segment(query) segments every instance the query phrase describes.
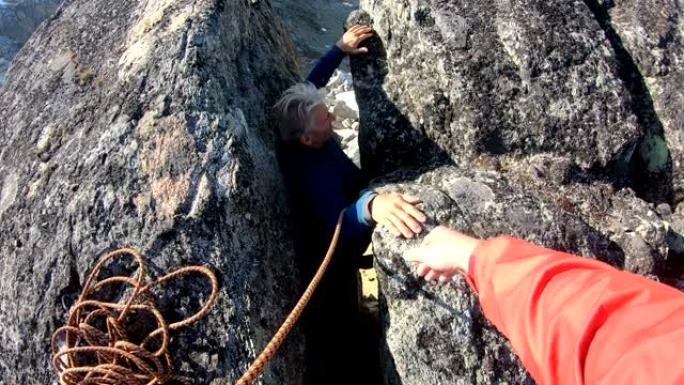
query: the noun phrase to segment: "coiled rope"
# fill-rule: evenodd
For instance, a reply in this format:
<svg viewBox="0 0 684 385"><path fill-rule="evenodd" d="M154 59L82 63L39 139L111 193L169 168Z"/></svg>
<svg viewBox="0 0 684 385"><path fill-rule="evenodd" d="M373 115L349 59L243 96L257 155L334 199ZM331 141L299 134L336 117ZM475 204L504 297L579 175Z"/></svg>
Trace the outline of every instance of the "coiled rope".
<svg viewBox="0 0 684 385"><path fill-rule="evenodd" d="M140 385L164 384L170 381L189 383L189 378L173 375L173 366L168 349L170 331L184 327L196 321L207 313L215 301L218 293L218 282L212 271L203 266L189 266L178 269L145 286L145 270L141 255L133 249L123 248L109 253L99 261L87 279L80 295L70 312L67 324L54 332L51 340L53 356L52 362L59 375L60 385L113 384ZM211 292L205 303L197 313L181 321L168 324L157 307L150 289L160 284L190 273L198 273L206 276L211 284ZM127 255L132 256L139 267L136 279L127 276L114 276L94 282L102 268L108 261ZM107 286L124 284L131 287L131 292L125 304L91 299L92 295ZM139 331L153 325L154 329L146 333Z"/></svg>
<svg viewBox="0 0 684 385"><path fill-rule="evenodd" d="M111 385L115 384L136 385L149 385L164 384L170 381L190 383L190 379L173 374L173 365L168 351L169 331L190 325L206 314L215 301L218 291L218 283L214 274L208 268L201 266L187 266L174 271L145 286L143 258L135 250L124 248L110 253L101 259L90 274L78 299L72 308L66 325L56 330L52 337L53 364L57 371L62 385ZM191 272L203 274L210 279L212 290L205 304L196 314L181 321L167 325L161 313L154 303L150 289L158 284ZM316 273L293 309L263 350L235 385L250 385L261 373L294 326L326 271L337 245L345 210L341 210L333 236L325 256ZM138 265L139 272L136 279L125 276L115 276L93 283L105 263L121 255L132 255ZM88 299L92 294L108 285L121 283L131 285L132 292L125 304ZM131 343L129 330L140 326L129 317L133 313L146 314L156 320L156 328L143 338L140 344ZM158 347L154 352L150 350L155 342Z"/></svg>

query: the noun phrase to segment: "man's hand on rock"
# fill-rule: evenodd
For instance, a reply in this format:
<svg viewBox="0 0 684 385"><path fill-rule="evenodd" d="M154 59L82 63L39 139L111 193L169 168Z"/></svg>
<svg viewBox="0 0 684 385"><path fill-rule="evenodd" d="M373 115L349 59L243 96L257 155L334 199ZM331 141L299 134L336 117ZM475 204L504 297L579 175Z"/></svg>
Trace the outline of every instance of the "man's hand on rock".
<svg viewBox="0 0 684 385"><path fill-rule="evenodd" d="M347 30L336 44L343 52L350 55L354 55L368 52L368 48L364 47L358 48L359 44L374 34L371 27L363 25L354 25Z"/></svg>
<svg viewBox="0 0 684 385"><path fill-rule="evenodd" d="M370 211L372 219L377 223L386 227L396 236L403 236L410 238L422 231L422 223L426 221L426 216L413 205L420 202L420 198L396 193L379 193L370 203Z"/></svg>

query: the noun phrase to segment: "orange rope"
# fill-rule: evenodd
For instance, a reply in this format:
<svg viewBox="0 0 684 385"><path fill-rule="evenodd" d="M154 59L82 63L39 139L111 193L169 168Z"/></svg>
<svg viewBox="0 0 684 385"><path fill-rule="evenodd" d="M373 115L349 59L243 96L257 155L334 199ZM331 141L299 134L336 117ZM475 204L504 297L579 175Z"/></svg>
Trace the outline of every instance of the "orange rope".
<svg viewBox="0 0 684 385"><path fill-rule="evenodd" d="M214 303L218 293L218 282L212 271L202 266L189 266L178 269L145 286L145 271L141 255L133 249L123 248L109 253L98 262L84 284L83 290L70 312L66 325L53 332L51 341L53 354L52 361L62 385L111 384L142 385L164 384L170 380L189 383L187 378L173 375L173 365L168 351L169 331L189 325L205 315ZM167 324L157 307L150 289L159 284L189 273L205 274L213 287L207 301L197 313L179 322ZM139 267L137 277L115 276L94 282L102 267L112 259L126 255L132 256ZM124 304L91 299L92 294L111 284L123 284L131 287L131 292ZM143 337L136 337L134 327L139 329L143 322L132 322L133 314L152 320L154 328ZM138 339L140 343L133 343L131 339ZM152 352L153 346L159 346Z"/></svg>
<svg viewBox="0 0 684 385"><path fill-rule="evenodd" d="M207 267L193 266L181 268L162 277L150 284L144 285L144 268L142 257L135 250L124 248L108 254L100 260L87 279L81 294L72 308L66 325L56 330L52 337L53 364L59 375L61 385L112 384L139 385L150 385L163 384L171 380L189 383L189 378L173 375L173 367L168 349L169 331L191 324L206 314L215 301L218 291L218 283L214 274ZM189 272L201 273L208 277L212 286L211 294L205 304L196 314L181 321L167 325L161 313L154 304L150 288ZM344 211L339 216L331 242L322 263L300 299L267 345L235 385L250 385L263 371L297 321L327 269L338 242ZM138 265L139 274L136 279L124 276L113 276L92 284L104 264L115 257L126 254L133 256ZM156 327L138 344L131 342L126 326L132 327L129 313L145 313L155 319ZM125 304L87 299L96 291L110 284L125 284L132 287L132 292ZM155 341L159 347L153 352L148 349Z"/></svg>
<svg viewBox="0 0 684 385"><path fill-rule="evenodd" d="M250 366L243 376L237 381L236 385L250 385L263 371L267 363L275 354L277 350L291 330L307 304L325 272L337 245L343 217L345 209L339 215L335 230L329 247L322 263L303 294L293 309L287 317L281 326L260 354Z"/></svg>

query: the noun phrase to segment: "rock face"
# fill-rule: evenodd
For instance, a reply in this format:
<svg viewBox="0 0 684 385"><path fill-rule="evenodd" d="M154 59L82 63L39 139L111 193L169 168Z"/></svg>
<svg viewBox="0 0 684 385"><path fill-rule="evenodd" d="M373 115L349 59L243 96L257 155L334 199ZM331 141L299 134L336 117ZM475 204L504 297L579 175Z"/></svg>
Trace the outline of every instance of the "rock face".
<svg viewBox="0 0 684 385"><path fill-rule="evenodd" d="M425 173L399 171L376 181L378 190L403 192L422 197L421 209L430 216L426 231L438 224L444 224L481 238L489 238L501 234L510 234L555 249L602 260L615 266L654 278L662 275L668 256L668 224L659 218L654 210L627 190L612 193L609 186L595 184L584 190L575 185L564 186L557 194L552 192L557 186L531 188L523 192L497 171L462 171L450 165ZM525 384L534 382L511 351L507 342L482 315L477 300L462 278L442 286L426 284L415 276L402 257L405 251L420 244L420 240L406 241L398 239L383 229L375 230L373 240L381 294L381 314L385 337L382 360L387 384L492 384L496 383ZM585 217L582 210L588 210L589 214Z"/></svg>
<svg viewBox="0 0 684 385"><path fill-rule="evenodd" d="M617 267L674 284L682 275L682 216L671 208L677 204L678 173L671 168L678 155L668 126L680 128L679 110L658 100L676 99L684 84L676 77L683 70L677 55L681 30L674 2L647 5L656 15L640 12L627 2L505 0L473 3L459 0L362 0L361 5L366 12L352 13L347 23L371 23L378 35L368 41L369 55L354 57L351 64L360 112L359 142L362 166L378 177L373 184L379 189L408 192L423 198L422 207L434 223L446 224L482 238L508 233L552 248L601 259ZM384 349L387 384L524 384L533 382L503 339L482 316L466 285L460 280L441 287L420 284L401 260L402 252L419 242L397 240L379 228L373 238L379 277L386 345ZM653 23L663 27L645 42L637 30ZM659 63L659 71L674 75L648 75L644 62ZM617 44L620 33L633 43Z"/></svg>
<svg viewBox="0 0 684 385"><path fill-rule="evenodd" d="M366 148L361 150L364 163L383 173L404 165L384 161L387 154L411 151L401 148L399 137L426 137L437 146L432 152L444 151L456 164L464 164L481 154L531 154L549 152L566 155L583 168L606 167L612 162L627 163L643 132L630 108L630 96L618 76L615 59L601 29L582 2L498 1L473 3L462 1L404 1L391 8L382 1L368 1L361 4L373 15L373 25L378 32L376 55L359 58L352 62L358 96L366 95L366 102L359 100ZM359 74L367 61L377 70L365 77ZM381 104L384 108L370 109L372 104ZM388 115L398 115L386 121Z"/></svg>
<svg viewBox="0 0 684 385"><path fill-rule="evenodd" d="M684 110L680 107L684 101L684 90L681 86L684 82L684 22L682 18L681 2L677 0L639 0L593 1L587 0L615 50L623 58L621 70L629 76L629 84L633 94L641 95L636 106L644 122L656 135L644 143L640 149L651 161L646 165L649 170L657 169L667 158L666 150L669 146L672 162L674 202L679 204L684 198ZM660 140L664 132L665 143Z"/></svg>
<svg viewBox="0 0 684 385"><path fill-rule="evenodd" d="M0 87L4 82L4 76L12 59L19 49L29 37L39 24L54 12L62 0L19 0L18 1L6 2L0 1Z"/></svg>
<svg viewBox="0 0 684 385"><path fill-rule="evenodd" d="M39 28L17 56L0 95L0 320L0 379L9 384L44 384L56 382L49 360L50 333L64 322L66 312L95 261L107 251L120 246L136 247L146 256L150 275L156 276L174 267L194 263L209 264L219 277L221 287L218 300L210 314L187 330L176 332L170 349L178 370L203 384L232 384L270 338L299 294L287 227L288 213L273 148L273 139L266 113L277 96L298 76L294 49L267 2L181 1L102 1L68 0ZM300 384L302 336L294 335L270 364L261 383ZM208 285L190 278L162 294L163 309L178 317L193 313Z"/></svg>
<svg viewBox="0 0 684 385"><path fill-rule="evenodd" d="M492 384L501 383L520 384L531 383L531 379L512 353L506 342L482 316L476 299L462 279L441 287L422 284L413 274L402 258L403 252L420 243L400 241L384 230L375 231L373 240L381 291L381 310L386 335L385 368L389 384ZM506 183L498 172L465 173L448 166L413 178L411 174L396 173L391 176L405 181L382 189L406 192L422 197L423 202L420 208L430 216L428 229L438 222L484 238L504 233L516 235L553 248L594 256L616 263L624 259L623 253L614 243L579 219L531 195L518 192Z"/></svg>

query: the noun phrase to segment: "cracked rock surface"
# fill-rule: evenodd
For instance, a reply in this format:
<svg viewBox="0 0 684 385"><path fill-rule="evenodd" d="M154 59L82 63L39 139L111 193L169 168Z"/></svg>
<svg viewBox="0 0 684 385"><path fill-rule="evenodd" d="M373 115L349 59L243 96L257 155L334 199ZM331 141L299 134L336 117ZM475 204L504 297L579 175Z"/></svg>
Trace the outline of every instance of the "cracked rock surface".
<svg viewBox="0 0 684 385"><path fill-rule="evenodd" d="M630 97L618 75L615 56L593 16L580 1L487 1L474 4L464 1L401 1L391 8L387 2L366 0L361 7L371 14L378 38L372 40L373 55L354 57L351 63L360 107L363 164L382 174L400 167L414 166L405 154L415 152L410 144L418 140L428 140L432 146L424 145L414 163L444 155L458 164L465 165L480 154L532 154L548 152L566 156L583 169L608 167L611 162L627 162L643 132L631 110Z"/></svg>
<svg viewBox="0 0 684 385"><path fill-rule="evenodd" d="M401 256L405 251L420 244L419 240L406 241L395 238L387 230L375 230L373 240L381 294L381 316L386 337L383 359L387 384L487 384L500 383L523 384L533 382L514 354L505 339L488 323L481 313L477 300L461 277L445 286L430 285L416 277ZM419 208L429 215L428 230L436 224L443 224L485 239L500 234L511 234L550 247L618 263L624 260L624 253L616 244L583 221L531 195L517 191L496 172L464 172L452 167L443 167L425 174L398 172L390 176L402 181L388 184L379 190L406 192L420 197L422 201Z"/></svg>
<svg viewBox="0 0 684 385"><path fill-rule="evenodd" d="M630 189L612 193L609 186L597 184L585 189L569 185L554 193L544 187L521 189L497 171L467 171L451 166L444 166L424 173L400 171L375 181L378 191L396 191L421 197L422 202L419 206L429 217L427 231L437 224L443 224L483 239L502 234L510 234L550 248L601 260L617 267L657 279L663 275L668 256L669 224L658 216L652 207L634 196ZM495 383L528 384L533 382L505 340L482 315L477 300L462 277L444 285L426 284L413 273L414 266L408 266L401 256L408 250L420 244L420 239L408 241L396 238L384 229L376 229L373 239L380 289L380 311L385 337L382 360L387 384L491 384Z"/></svg>
<svg viewBox="0 0 684 385"><path fill-rule="evenodd" d="M445 224L483 239L507 233L552 248L602 260L619 268L682 287L682 213L679 207L680 174L677 136L682 124L678 100L684 85L681 79L679 6L676 1L571 1L495 0L476 3L458 0L361 0L362 12L352 12L346 23L370 23L378 34L367 42L370 54L352 58L351 65L360 113L359 145L362 165L377 177L372 184L379 190L406 192L420 197L431 226ZM461 278L440 287L421 283L400 256L421 241L396 239L379 227L373 238L385 340L383 360L387 384L527 384L533 382L503 337L482 317L477 301Z"/></svg>
<svg viewBox="0 0 684 385"><path fill-rule="evenodd" d="M684 103L684 19L681 0L630 0L596 1L586 0L596 14L613 46L622 46L624 51L616 50L621 55L622 71L631 73L631 89L644 96L638 100L636 107L641 111L644 123L655 134L639 148L650 161L645 166L652 171L670 159L672 163L674 201L678 204L684 199L684 111L681 107ZM667 158L669 148L671 159ZM666 142L660 140L663 135Z"/></svg>

